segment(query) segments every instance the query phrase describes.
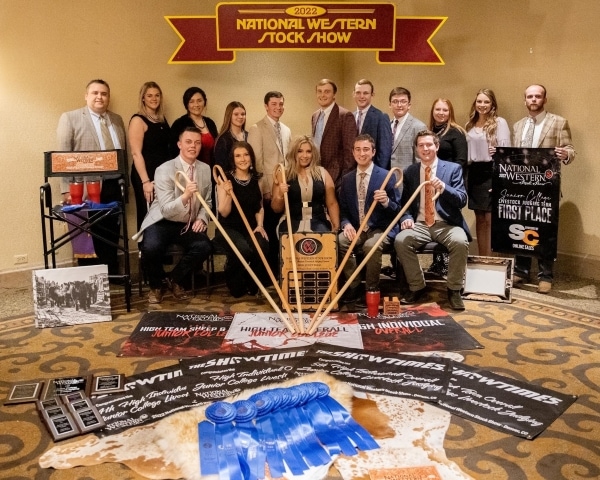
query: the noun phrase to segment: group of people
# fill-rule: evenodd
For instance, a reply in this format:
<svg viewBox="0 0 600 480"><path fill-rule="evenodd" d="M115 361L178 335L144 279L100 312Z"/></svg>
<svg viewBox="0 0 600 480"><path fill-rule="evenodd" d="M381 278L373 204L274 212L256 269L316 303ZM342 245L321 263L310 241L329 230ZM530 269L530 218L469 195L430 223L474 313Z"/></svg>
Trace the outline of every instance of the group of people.
<svg viewBox="0 0 600 480"><path fill-rule="evenodd" d="M404 305L418 302L424 291L426 282L415 251L430 240L443 244L449 253L431 266L447 277L448 297L451 308L465 309L460 296L471 236L460 210L468 204L475 212L479 255L491 255L491 206L492 156L497 146L552 147L565 164L575 156L567 120L545 111L546 91L542 85L530 85L524 93L528 116L515 124L512 142L508 123L498 115L497 99L491 89L478 90L465 129L456 122L452 103L444 97L433 101L428 125L411 115L411 91L398 86L389 93L390 117L372 105L374 86L368 79L359 79L354 88L355 112L336 104L337 85L327 78L316 84L317 111L311 117L311 134L292 137L290 129L281 122L285 100L282 92L270 91L264 97L265 116L246 130L246 110L240 101L228 103L220 131L206 114L207 96L198 86L187 89L182 97L186 113L170 126L164 116L162 91L155 82L145 82L140 91L138 112L131 118L127 135L133 161L131 180L136 199L138 234L145 272L150 285L149 303L160 303L167 287L172 289L175 298L187 298L183 280L211 254L213 240L227 251L226 282L233 297L257 293L257 287L220 230L212 241L206 235L210 209L214 211L230 239L261 281L268 282L261 256L276 275L279 267L279 235L287 231L284 196L288 197L290 221L293 232L337 232L340 257L346 253L373 201L375 207L356 243L359 252L368 253L377 242L378 247L366 266L365 289L378 288L382 253L395 251L406 273L410 291L400 300ZM92 80L86 88L86 107L62 115L58 130L60 150L127 149L123 119L109 110L110 89L104 80ZM167 247L175 242L185 246L185 253L167 280L160 261ZM545 293L551 289L553 259L541 252L538 291ZM531 257L516 257L515 284L529 279ZM430 181L381 242L380 237L424 180ZM360 278L355 279L345 295L345 301L363 300ZM109 177L103 180L102 201L111 201L116 194ZM96 250L100 260L114 270L117 255ZM396 187L396 178L387 174L393 167L404 171L402 187ZM214 182L211 169L215 165L222 166L226 177ZM347 278L354 271L356 264L353 256L343 269ZM176 183L177 171L189 178L182 190ZM434 209L430 197L434 191L440 193Z"/></svg>

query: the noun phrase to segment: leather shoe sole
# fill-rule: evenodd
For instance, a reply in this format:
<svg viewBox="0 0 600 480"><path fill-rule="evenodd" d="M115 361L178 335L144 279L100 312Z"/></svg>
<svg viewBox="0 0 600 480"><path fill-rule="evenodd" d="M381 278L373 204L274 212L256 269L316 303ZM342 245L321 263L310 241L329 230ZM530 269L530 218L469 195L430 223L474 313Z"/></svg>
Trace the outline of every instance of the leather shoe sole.
<svg viewBox="0 0 600 480"><path fill-rule="evenodd" d="M546 294L550 292L552 288L552 283L547 281L541 280L538 285L537 292L542 294Z"/></svg>
<svg viewBox="0 0 600 480"><path fill-rule="evenodd" d="M426 288L422 288L422 289L415 291L409 291L405 296L401 298L400 303L404 305L410 305L418 302L418 300L422 297L425 292Z"/></svg>
<svg viewBox="0 0 600 480"><path fill-rule="evenodd" d="M460 294L460 290L454 290L448 289L448 300L450 304L450 307L454 310L465 310L465 306Z"/></svg>

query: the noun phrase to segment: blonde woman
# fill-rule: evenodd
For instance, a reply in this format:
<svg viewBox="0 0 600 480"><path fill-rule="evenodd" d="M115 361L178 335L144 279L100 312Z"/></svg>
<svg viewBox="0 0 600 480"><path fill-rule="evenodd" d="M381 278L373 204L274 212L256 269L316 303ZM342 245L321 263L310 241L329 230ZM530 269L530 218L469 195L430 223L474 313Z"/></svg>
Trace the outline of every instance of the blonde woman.
<svg viewBox="0 0 600 480"><path fill-rule="evenodd" d="M128 138L133 160L131 175L131 181L135 197L137 213L137 225L138 231L148 210L148 205L154 201L154 173L156 168L171 158L169 152L170 129L164 115L162 89L154 82L147 82L142 85L139 93L138 112L131 117L128 130Z"/></svg>
<svg viewBox="0 0 600 480"><path fill-rule="evenodd" d="M293 232L337 232L339 228L339 206L335 196L335 187L331 176L320 164L319 151L310 136L304 135L293 139L287 154L286 183L273 184L271 206L274 211L279 213L283 211L285 207L283 194L287 191L289 201L291 221ZM287 232L287 223L284 216L277 229L279 233Z"/></svg>

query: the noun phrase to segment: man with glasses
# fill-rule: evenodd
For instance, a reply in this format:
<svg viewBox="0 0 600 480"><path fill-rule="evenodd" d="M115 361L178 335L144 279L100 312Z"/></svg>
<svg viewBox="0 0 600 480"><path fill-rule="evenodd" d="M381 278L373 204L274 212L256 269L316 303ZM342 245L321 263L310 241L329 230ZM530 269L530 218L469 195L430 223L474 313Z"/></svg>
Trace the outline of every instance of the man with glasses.
<svg viewBox="0 0 600 480"><path fill-rule="evenodd" d="M389 103L392 114L390 126L392 133L393 139L391 159L391 167L398 167L403 170L410 165L416 162L416 154L414 141L417 134L420 131L426 130L426 125L421 121L413 116L409 113L411 106L411 94L408 89L401 87L394 87L389 94Z"/></svg>

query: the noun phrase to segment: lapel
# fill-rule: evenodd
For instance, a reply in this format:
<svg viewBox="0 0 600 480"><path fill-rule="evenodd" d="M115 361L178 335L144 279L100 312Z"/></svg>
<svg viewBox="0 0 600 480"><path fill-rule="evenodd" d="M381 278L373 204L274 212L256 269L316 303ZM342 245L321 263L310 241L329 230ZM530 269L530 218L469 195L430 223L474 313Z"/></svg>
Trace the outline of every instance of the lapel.
<svg viewBox="0 0 600 480"><path fill-rule="evenodd" d="M274 144L279 152L283 155L284 155L282 151L281 152L281 147L276 134L275 128L272 124L270 119L266 115L263 120L264 129L267 131ZM283 140L283 135L282 137L282 142Z"/></svg>
<svg viewBox="0 0 600 480"><path fill-rule="evenodd" d="M546 136L552 127L556 119L555 118L553 114L547 113L546 116L543 128L541 132L538 144L538 146L542 145L543 142Z"/></svg>
<svg viewBox="0 0 600 480"><path fill-rule="evenodd" d="M334 105L327 120L327 122L324 127L323 134L323 138L324 138L327 132L333 128L333 124L339 117L339 108L338 106L335 102Z"/></svg>

